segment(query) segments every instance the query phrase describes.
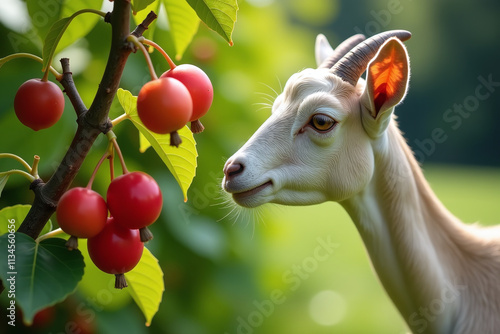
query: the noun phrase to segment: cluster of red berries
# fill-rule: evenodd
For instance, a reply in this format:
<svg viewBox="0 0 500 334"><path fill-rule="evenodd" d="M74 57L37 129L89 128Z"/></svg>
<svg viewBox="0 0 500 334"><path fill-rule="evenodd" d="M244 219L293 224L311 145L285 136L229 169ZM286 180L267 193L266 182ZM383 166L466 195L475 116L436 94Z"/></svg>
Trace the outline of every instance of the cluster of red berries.
<svg viewBox="0 0 500 334"><path fill-rule="evenodd" d="M140 172L130 172L122 175L112 180L108 188L106 202L100 194L88 188L77 187L69 190L60 198L56 213L58 222L62 230L71 236L66 246L71 249L77 248L77 238L88 238L87 246L90 258L99 269L107 273L116 275L116 288L122 288L127 286L125 279L123 274L133 269L141 258L144 247L143 243L153 238L147 227L156 221L161 212L163 202L160 188L154 179L146 173Z"/></svg>
<svg viewBox="0 0 500 334"><path fill-rule="evenodd" d="M213 97L213 88L210 79L202 69L190 64L182 64L171 69L161 75L159 79L153 80L145 84L140 90L137 101L137 106L138 114L142 122L150 131L161 134L171 133L171 145L178 146L181 141L176 131L180 129L190 122L192 132L197 133L201 132L204 128L199 120L209 109L212 103Z"/></svg>
<svg viewBox="0 0 500 334"><path fill-rule="evenodd" d="M40 79L30 79L21 85L15 96L14 103L14 107L16 115L21 122L25 125L36 131L50 127L56 123L60 118L64 110L64 96L60 88L54 83L50 81L44 81Z"/></svg>
<svg viewBox="0 0 500 334"><path fill-rule="evenodd" d="M171 145L178 146L182 142L176 132L190 122L192 132L197 133L202 132L204 128L199 119L207 113L213 101L213 87L209 78L203 70L191 64L182 64L171 69L162 74L159 79L153 80L145 84L140 90L137 101L138 114L142 122L150 131L160 134L171 133ZM30 79L21 85L16 94L14 102L15 113L22 123L36 131L51 127L60 119L64 109L64 97L62 91L54 82L37 79Z"/></svg>

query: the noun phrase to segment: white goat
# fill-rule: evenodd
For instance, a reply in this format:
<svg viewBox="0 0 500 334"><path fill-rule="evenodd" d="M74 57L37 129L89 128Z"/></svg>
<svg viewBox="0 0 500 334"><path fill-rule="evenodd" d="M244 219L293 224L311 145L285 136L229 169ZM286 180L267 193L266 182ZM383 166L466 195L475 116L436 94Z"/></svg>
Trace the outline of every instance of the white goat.
<svg viewBox="0 0 500 334"><path fill-rule="evenodd" d="M500 229L464 225L444 207L428 185L416 160L398 128L393 115L394 107L405 97L409 76L409 61L406 49L401 41L411 37L407 31L389 31L362 41L365 37L356 35L333 50L322 34L317 37L316 48L317 69L306 69L292 76L272 106L272 114L240 150L229 159L224 168L223 187L240 206L255 207L268 202L289 205L306 205L330 201L339 202L349 214L358 229L380 281L412 331L416 333L500 333ZM359 78L366 69L366 81Z"/></svg>

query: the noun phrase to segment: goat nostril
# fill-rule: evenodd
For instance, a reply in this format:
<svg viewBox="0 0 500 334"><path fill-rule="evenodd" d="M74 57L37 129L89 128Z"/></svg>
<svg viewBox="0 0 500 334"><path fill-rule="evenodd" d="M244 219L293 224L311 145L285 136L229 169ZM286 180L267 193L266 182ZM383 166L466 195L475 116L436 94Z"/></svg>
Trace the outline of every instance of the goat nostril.
<svg viewBox="0 0 500 334"><path fill-rule="evenodd" d="M227 166L226 167L224 171L225 174L228 178L236 175L242 172L244 168L244 167L242 164L238 163L232 163Z"/></svg>

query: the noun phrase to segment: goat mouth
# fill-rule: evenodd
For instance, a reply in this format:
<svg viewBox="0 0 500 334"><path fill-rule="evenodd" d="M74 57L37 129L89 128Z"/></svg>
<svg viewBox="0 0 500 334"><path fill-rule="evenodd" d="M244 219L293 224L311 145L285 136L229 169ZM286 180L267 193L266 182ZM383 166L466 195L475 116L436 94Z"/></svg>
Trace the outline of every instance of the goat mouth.
<svg viewBox="0 0 500 334"><path fill-rule="evenodd" d="M258 186L248 190L240 192L234 193L232 194L234 199L237 201L240 201L244 199L252 196L258 193L273 184L271 180L268 181Z"/></svg>

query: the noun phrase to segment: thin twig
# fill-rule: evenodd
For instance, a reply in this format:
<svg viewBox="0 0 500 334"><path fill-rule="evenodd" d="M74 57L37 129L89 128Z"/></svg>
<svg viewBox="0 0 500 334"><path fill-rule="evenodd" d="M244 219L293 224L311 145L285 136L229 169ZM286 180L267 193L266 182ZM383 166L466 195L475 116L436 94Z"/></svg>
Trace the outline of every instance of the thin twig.
<svg viewBox="0 0 500 334"><path fill-rule="evenodd" d="M138 37L142 36L144 32L148 29L149 25L157 18L157 15L152 11L151 11L140 25L139 24L131 34L137 37Z"/></svg>
<svg viewBox="0 0 500 334"><path fill-rule="evenodd" d="M72 73L70 69L69 60L68 58L62 58L60 61L62 66L63 72L60 82L63 87L65 92L69 98L78 117L84 114L87 110L87 109L77 89L73 80Z"/></svg>

